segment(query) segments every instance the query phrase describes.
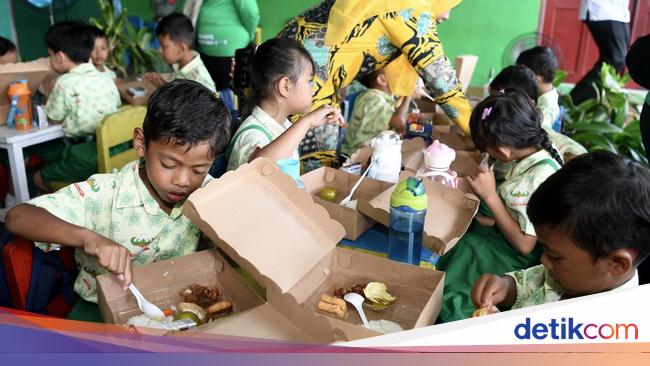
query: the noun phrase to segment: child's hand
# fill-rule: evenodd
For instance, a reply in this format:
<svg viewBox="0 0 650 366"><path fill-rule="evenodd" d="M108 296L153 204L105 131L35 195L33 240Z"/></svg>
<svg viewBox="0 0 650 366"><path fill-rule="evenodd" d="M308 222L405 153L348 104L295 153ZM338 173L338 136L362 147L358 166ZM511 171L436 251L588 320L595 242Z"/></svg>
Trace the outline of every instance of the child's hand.
<svg viewBox="0 0 650 366"><path fill-rule="evenodd" d="M482 274L474 285L471 294L471 298L474 304L477 309L495 306L501 304L507 296L510 289L512 279L508 276L500 277L493 274Z"/></svg>
<svg viewBox="0 0 650 366"><path fill-rule="evenodd" d="M109 271L115 274L122 274L124 278L123 286L126 290L132 279L131 268L131 254L128 249L101 235L92 231L83 242L83 247L85 252L90 255L96 256L100 265L104 267Z"/></svg>
<svg viewBox="0 0 650 366"><path fill-rule="evenodd" d="M486 201L497 196L496 187L496 183L492 166L490 169L486 171L482 170L479 171L472 176L468 176L467 180L474 192L482 199Z"/></svg>
<svg viewBox="0 0 650 366"><path fill-rule="evenodd" d="M341 113L339 109L334 107L330 105L324 105L309 113L302 118L309 122L311 127L318 127L322 126L326 124L336 124L341 126L345 126L345 122Z"/></svg>
<svg viewBox="0 0 650 366"><path fill-rule="evenodd" d="M144 74L144 78L153 84L157 87L159 87L166 84L167 83L160 73L150 72L151 73L146 73Z"/></svg>

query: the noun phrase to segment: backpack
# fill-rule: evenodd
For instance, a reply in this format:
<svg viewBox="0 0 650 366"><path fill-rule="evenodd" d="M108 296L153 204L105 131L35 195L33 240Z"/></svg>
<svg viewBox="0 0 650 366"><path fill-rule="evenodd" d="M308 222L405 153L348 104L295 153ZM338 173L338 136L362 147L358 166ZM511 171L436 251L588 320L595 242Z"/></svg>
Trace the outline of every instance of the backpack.
<svg viewBox="0 0 650 366"><path fill-rule="evenodd" d="M74 259L74 247L63 247L59 250L54 250L46 252L35 246L33 242L17 236L3 235L0 244L0 305L20 310L60 317L66 317L78 299L73 287L78 272Z"/></svg>

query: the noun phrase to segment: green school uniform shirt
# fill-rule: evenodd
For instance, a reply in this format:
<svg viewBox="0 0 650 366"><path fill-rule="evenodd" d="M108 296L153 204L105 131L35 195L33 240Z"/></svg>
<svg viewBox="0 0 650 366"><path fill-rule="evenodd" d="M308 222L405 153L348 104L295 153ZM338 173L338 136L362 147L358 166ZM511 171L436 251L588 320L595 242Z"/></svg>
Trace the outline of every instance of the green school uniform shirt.
<svg viewBox="0 0 650 366"><path fill-rule="evenodd" d="M506 274L514 279L516 285L517 295L516 301L510 309L514 309L554 302L560 300L565 291L560 284L555 281L550 275L548 270L541 264L536 266L518 271L511 272ZM639 285L638 272L632 278L615 290L637 287Z"/></svg>
<svg viewBox="0 0 650 366"><path fill-rule="evenodd" d="M263 148L271 142L276 139L290 127L291 123L287 120L281 125L263 110L260 107L256 106L249 117L242 123L234 137L232 153L229 158L228 166L228 170L233 170L248 162L249 158L256 148ZM297 160L300 159L297 148L289 158ZM252 125L258 126L255 128L251 128Z"/></svg>
<svg viewBox="0 0 650 366"><path fill-rule="evenodd" d="M562 156L566 154L574 155L575 156L587 153L587 150L580 144L569 137L554 130L553 131L552 125L559 116L560 114L560 110L558 102L559 95L554 87L553 89L539 96L537 103L538 108L542 114L542 127L548 134L550 139Z"/></svg>
<svg viewBox="0 0 650 366"><path fill-rule="evenodd" d="M505 180L498 186L497 190L499 195L503 201L509 214L517 222L524 233L529 235L536 236L535 230L526 213L527 205L532 194L546 179L556 171L560 169L560 165L553 159L549 152L543 149L515 163L505 177Z"/></svg>
<svg viewBox="0 0 650 366"><path fill-rule="evenodd" d="M52 91L49 95L45 107L45 111L49 119L63 122L63 133L69 137L77 137L95 134L96 128L101 122L105 116L117 110L121 104L120 96L114 81L99 73L92 63L84 63L77 66L58 78Z"/></svg>
<svg viewBox="0 0 650 366"><path fill-rule="evenodd" d="M194 58L186 65L180 69L178 64L171 65L174 71L170 80L179 79L187 79L197 81L214 92L216 92L216 87L208 71L198 53L194 51Z"/></svg>
<svg viewBox="0 0 650 366"><path fill-rule="evenodd" d="M152 262L189 254L196 251L200 233L199 229L183 215L181 210L183 202L177 203L169 214L163 211L151 195L139 176L138 170L144 163L136 160L126 165L119 171L115 170L110 174L95 174L86 181L70 185L52 194L41 196L28 202L33 205L45 209L62 220L94 231L112 240L128 249L132 256L132 265L136 266ZM81 248L75 251L75 259L80 272L73 288L84 300L97 303L96 276L107 272L104 268L98 264L96 257L85 254ZM58 244L36 243L43 250L58 249ZM207 184L212 178L208 175L203 183Z"/></svg>
<svg viewBox="0 0 650 366"><path fill-rule="evenodd" d="M379 133L389 129L389 122L396 109L396 100L390 95L378 89L369 89L360 94L355 101L354 105L341 150L343 154L350 156L367 141L374 137Z"/></svg>

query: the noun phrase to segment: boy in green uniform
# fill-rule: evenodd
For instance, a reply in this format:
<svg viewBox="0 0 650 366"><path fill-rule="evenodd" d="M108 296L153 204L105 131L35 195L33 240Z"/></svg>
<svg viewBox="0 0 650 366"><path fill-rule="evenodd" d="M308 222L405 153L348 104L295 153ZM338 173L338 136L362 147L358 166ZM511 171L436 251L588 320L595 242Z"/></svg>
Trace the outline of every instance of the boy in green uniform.
<svg viewBox="0 0 650 366"><path fill-rule="evenodd" d="M97 151L94 139L96 129L106 115L116 111L121 103L118 90L113 81L101 75L89 61L94 45L94 37L88 25L77 22L67 22L50 27L46 35L46 42L52 68L61 74L49 96L45 106L45 111L51 123L62 123L66 144L56 143L44 145L35 150L47 150L39 153L43 158L45 166L34 174L34 183L42 192L52 192L50 182L61 181L65 182L85 180L91 175L97 172Z"/></svg>
<svg viewBox="0 0 650 366"><path fill-rule="evenodd" d="M552 302L569 298L638 286L639 282L637 268L650 253L650 170L610 152L595 152L577 157L540 185L532 196L528 205L528 215L534 226L539 240L544 249L540 265L499 276L494 274L484 274L476 281L472 293L472 301L479 309L498 305L504 309L513 309Z"/></svg>
<svg viewBox="0 0 650 366"><path fill-rule="evenodd" d="M211 90L216 91L215 85L199 54L194 50L195 36L195 32L190 19L185 15L178 13L173 13L161 19L156 29L156 35L160 43L160 52L164 60L167 64L171 65L174 71L171 76L164 76L158 73L149 73L145 74L145 78L157 86L165 85L169 80L180 79L187 79L194 80L202 84Z"/></svg>
<svg viewBox="0 0 650 366"><path fill-rule="evenodd" d="M193 81L178 80L161 87L151 96L142 128L135 128L133 143L140 159L130 163L110 174L96 174L84 182L72 184L55 193L39 197L27 203L18 205L7 214L6 227L12 232L34 241L44 250L50 250L62 245L77 247L75 256L80 272L73 288L87 303L80 302L82 307L97 301L95 276L108 271L117 274L124 274L124 288L132 281L131 266L188 254L196 250L200 233L198 228L182 215L181 208L187 196L210 180L208 173L216 155L228 142L230 117L226 108L210 90Z"/></svg>

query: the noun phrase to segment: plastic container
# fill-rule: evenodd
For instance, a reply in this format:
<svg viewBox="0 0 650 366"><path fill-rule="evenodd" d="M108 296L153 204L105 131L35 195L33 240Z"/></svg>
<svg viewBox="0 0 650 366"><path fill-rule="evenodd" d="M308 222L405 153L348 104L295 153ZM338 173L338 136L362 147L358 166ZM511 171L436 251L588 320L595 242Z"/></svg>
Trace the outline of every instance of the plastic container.
<svg viewBox="0 0 650 366"><path fill-rule="evenodd" d="M383 131L371 140L371 145L374 150L371 158L372 164L368 173L368 177L392 183L397 183L399 179L399 175L401 171L401 146L402 142L398 134L393 131Z"/></svg>
<svg viewBox="0 0 650 366"><path fill-rule="evenodd" d="M458 178L457 173L449 168L455 159L456 155L455 151L437 140L435 140L429 147L423 150L424 158L424 166L417 171L416 176L421 179L429 179L433 180L452 188L456 188L457 186Z"/></svg>
<svg viewBox="0 0 650 366"><path fill-rule="evenodd" d="M7 91L7 95L11 103L11 105L7 120L7 126L19 130L29 130L33 128L32 119L31 91L29 89L27 80L18 80L10 84Z"/></svg>
<svg viewBox="0 0 650 366"><path fill-rule="evenodd" d="M389 236L388 257L392 260L419 265L421 256L424 222L428 203L424 186L421 181L413 177L408 177L407 179L400 182L391 195L390 205Z"/></svg>

